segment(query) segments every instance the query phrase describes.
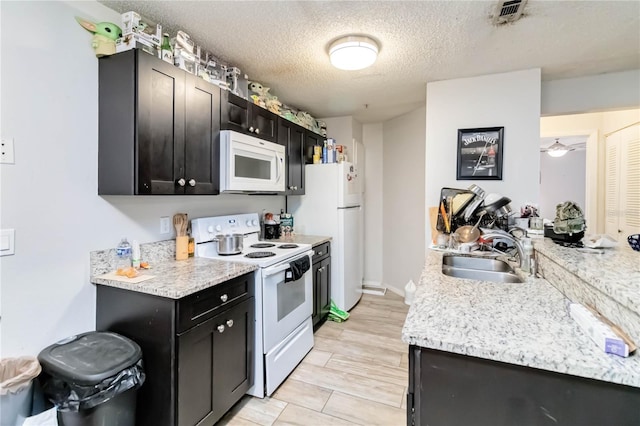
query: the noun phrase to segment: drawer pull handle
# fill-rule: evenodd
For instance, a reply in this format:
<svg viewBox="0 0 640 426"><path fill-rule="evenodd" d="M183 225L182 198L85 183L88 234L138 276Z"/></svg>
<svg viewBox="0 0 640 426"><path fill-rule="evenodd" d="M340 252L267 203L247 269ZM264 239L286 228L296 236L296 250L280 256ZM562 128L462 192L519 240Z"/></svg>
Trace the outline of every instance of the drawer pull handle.
<svg viewBox="0 0 640 426"><path fill-rule="evenodd" d="M229 328L231 328L233 326L234 322L231 318L230 320L227 320L226 323Z"/></svg>
<svg viewBox="0 0 640 426"><path fill-rule="evenodd" d="M223 325L219 325L217 328L217 329L219 333L223 333L225 329L225 326Z"/></svg>
<svg viewBox="0 0 640 426"><path fill-rule="evenodd" d="M228 299L228 295L226 294L222 294L224 295L220 296L220 298L223 303L227 301Z"/></svg>

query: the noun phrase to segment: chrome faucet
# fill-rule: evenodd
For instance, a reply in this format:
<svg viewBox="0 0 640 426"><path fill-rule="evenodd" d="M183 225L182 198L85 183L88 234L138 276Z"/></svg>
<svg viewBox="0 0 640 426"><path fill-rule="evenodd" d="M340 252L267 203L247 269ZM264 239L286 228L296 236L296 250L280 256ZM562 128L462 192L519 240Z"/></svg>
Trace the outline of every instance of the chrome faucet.
<svg viewBox="0 0 640 426"><path fill-rule="evenodd" d="M482 235L482 237L487 239L500 238L508 240L514 243L517 251L519 262L520 268L523 269L525 260L524 248L520 240L514 236L509 233L504 232L489 232Z"/></svg>

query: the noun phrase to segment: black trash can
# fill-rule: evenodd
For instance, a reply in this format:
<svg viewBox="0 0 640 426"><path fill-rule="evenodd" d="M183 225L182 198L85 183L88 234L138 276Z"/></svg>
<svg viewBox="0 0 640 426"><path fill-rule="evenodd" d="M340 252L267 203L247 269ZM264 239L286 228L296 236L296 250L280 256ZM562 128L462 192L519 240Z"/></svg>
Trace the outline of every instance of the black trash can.
<svg viewBox="0 0 640 426"><path fill-rule="evenodd" d="M106 425L135 426L136 390L144 383L145 375L142 366L142 353L140 347L134 341L113 332L88 332L65 339L42 350L38 356L38 360L47 376L43 388L45 395L56 406L59 426L101 426Z"/></svg>

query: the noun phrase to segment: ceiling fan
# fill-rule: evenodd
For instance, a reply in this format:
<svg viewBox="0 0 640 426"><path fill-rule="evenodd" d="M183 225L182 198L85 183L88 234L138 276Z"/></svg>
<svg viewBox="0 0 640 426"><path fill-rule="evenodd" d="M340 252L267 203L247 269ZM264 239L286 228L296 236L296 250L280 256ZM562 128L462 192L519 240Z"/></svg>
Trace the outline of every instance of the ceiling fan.
<svg viewBox="0 0 640 426"><path fill-rule="evenodd" d="M547 154L553 157L559 157L563 156L568 152L576 150L573 146L568 146L563 144L559 142L559 139L555 139L555 143L550 146L546 148L541 148L541 152L547 152Z"/></svg>

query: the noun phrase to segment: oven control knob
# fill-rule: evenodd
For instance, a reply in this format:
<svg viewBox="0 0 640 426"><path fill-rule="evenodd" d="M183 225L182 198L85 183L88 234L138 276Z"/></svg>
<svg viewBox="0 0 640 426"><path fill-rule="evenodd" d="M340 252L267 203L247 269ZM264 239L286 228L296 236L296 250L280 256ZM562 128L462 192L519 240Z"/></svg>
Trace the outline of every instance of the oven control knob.
<svg viewBox="0 0 640 426"><path fill-rule="evenodd" d="M224 325L220 325L217 327L217 331L220 333L223 333L225 329L225 326Z"/></svg>
<svg viewBox="0 0 640 426"><path fill-rule="evenodd" d="M209 233L213 233L214 231L214 230L213 226L209 225L211 226L208 226L207 230Z"/></svg>
<svg viewBox="0 0 640 426"><path fill-rule="evenodd" d="M258 221L257 220L253 220L252 223L253 226L257 226L258 225Z"/></svg>
<svg viewBox="0 0 640 426"><path fill-rule="evenodd" d="M249 228L252 224L252 221L251 220L247 220L246 223L246 224Z"/></svg>
<svg viewBox="0 0 640 426"><path fill-rule="evenodd" d="M220 296L220 298L223 303L227 301L228 299L228 295L226 294L224 294Z"/></svg>
<svg viewBox="0 0 640 426"><path fill-rule="evenodd" d="M222 227L221 225L217 225L215 228L216 231L220 232L222 231Z"/></svg>

